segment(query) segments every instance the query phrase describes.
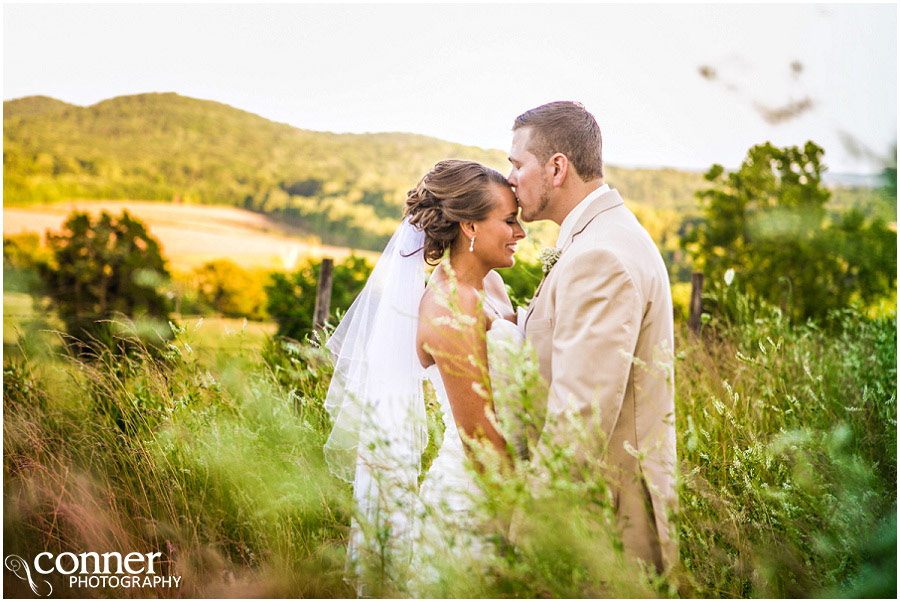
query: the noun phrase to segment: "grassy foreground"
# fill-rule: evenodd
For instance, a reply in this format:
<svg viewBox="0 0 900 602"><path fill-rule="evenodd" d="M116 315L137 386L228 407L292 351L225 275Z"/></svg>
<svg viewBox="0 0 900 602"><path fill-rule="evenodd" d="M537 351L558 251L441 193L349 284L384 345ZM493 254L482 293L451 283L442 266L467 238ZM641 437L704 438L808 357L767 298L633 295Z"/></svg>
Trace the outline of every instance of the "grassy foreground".
<svg viewBox="0 0 900 602"><path fill-rule="evenodd" d="M373 593L381 596L552 597L895 597L896 588L896 316L869 319L849 311L831 315L827 324L790 325L777 308L751 306L738 298L733 321L713 320L698 337L681 325L676 333L676 401L681 504L676 519L681 564L664 578L652 578L623 556L603 517L609 514L602 481L554 482L541 504L518 483L500 484L489 498L501 515L510 499L530 510L528 525L516 542L489 559L465 559L440 567L441 578L421 590L409 590L404 579L381 581ZM58 596L173 597L353 597L355 592L343 579L346 541L352 509L350 488L327 472L321 449L330 428L323 404L331 367L315 345L231 344L227 332L218 353L200 353L193 328L185 328L161 357L138 353L127 359L100 353L93 361L78 361L56 353L8 355L4 363L4 547L28 559L41 551L78 553L83 551L162 552L162 573L183 576L179 589L72 589L60 575L46 575ZM27 583L7 574L4 596L32 597Z"/></svg>

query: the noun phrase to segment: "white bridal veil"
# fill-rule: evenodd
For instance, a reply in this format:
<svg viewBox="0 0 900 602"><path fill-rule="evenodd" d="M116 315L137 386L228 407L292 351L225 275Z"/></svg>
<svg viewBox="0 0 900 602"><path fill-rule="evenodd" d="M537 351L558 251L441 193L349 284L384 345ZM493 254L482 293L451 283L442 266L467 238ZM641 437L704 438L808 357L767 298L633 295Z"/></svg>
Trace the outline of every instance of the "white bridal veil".
<svg viewBox="0 0 900 602"><path fill-rule="evenodd" d="M419 304L425 289L424 234L405 218L390 240L363 289L325 346L336 356L334 373L324 404L335 425L323 449L329 468L336 476L353 485L357 508L348 549L348 563L364 561L360 552L371 550L380 554L373 542L389 529L393 547L409 538L421 455L427 443L424 397L422 387L424 372L416 353L416 336Z"/></svg>

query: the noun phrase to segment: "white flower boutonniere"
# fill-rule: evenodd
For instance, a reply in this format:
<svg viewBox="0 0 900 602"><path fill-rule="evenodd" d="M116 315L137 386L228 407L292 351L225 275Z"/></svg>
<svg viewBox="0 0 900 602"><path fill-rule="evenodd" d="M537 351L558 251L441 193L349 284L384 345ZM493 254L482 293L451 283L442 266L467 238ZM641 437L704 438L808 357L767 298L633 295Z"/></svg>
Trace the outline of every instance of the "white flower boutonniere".
<svg viewBox="0 0 900 602"><path fill-rule="evenodd" d="M544 275L548 274L559 258L561 254L561 249L557 247L549 247L541 250L539 257L542 264L542 268Z"/></svg>

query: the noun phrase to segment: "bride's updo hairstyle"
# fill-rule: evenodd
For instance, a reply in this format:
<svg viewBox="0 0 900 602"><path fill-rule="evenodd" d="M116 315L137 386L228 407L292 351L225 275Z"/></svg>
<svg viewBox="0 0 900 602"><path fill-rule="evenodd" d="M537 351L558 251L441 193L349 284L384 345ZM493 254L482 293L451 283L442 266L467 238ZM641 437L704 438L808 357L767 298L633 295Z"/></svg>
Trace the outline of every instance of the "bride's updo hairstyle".
<svg viewBox="0 0 900 602"><path fill-rule="evenodd" d="M410 217L410 223L425 233L424 254L426 262L433 266L439 263L445 252L460 234L459 223L484 220L494 207L491 185L510 186L505 177L495 170L473 161L449 159L438 162L419 182L415 188L410 190L405 203L404 217Z"/></svg>

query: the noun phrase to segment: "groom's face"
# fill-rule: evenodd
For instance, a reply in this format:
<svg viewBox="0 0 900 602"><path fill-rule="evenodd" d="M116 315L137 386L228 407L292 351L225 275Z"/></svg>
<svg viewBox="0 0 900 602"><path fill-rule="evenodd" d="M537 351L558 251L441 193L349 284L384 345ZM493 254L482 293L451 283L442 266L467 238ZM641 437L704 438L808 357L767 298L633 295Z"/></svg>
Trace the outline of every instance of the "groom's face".
<svg viewBox="0 0 900 602"><path fill-rule="evenodd" d="M549 177L545 172L544 167L536 156L528 150L532 132L531 128L526 127L515 130L509 157L512 169L507 179L515 191L517 201L521 209L521 216L524 221L531 221L545 219L550 200L551 185Z"/></svg>

